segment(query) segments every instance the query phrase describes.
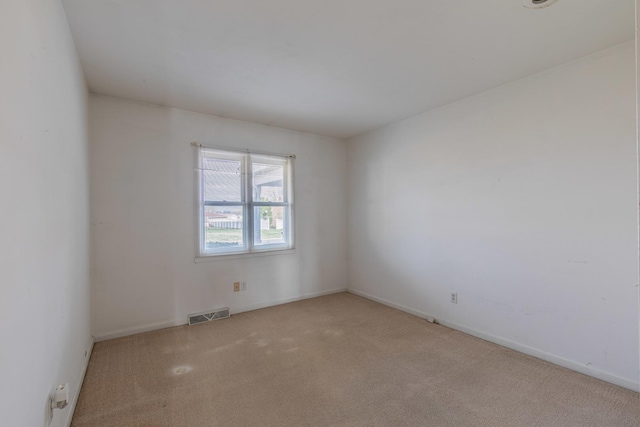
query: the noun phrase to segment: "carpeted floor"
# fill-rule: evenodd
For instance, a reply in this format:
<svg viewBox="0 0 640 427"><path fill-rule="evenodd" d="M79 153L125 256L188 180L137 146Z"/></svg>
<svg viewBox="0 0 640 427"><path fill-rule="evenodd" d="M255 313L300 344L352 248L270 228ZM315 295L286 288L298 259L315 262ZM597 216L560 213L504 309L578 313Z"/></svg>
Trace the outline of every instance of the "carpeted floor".
<svg viewBox="0 0 640 427"><path fill-rule="evenodd" d="M347 293L342 293L236 315L228 319L190 327L182 326L99 343L95 345L72 426L177 426L581 426L639 426L640 422L640 402L638 394L504 348Z"/></svg>

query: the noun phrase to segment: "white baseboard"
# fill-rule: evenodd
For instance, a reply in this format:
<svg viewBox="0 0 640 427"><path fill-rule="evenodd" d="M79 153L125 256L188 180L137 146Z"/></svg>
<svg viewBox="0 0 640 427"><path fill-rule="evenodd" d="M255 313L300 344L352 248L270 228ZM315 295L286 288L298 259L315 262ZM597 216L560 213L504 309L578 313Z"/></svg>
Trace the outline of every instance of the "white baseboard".
<svg viewBox="0 0 640 427"><path fill-rule="evenodd" d="M113 332L109 332L94 336L95 343L137 334L147 332L183 325L188 323L188 319L184 319L175 319L175 320L152 323L146 325L122 329Z"/></svg>
<svg viewBox="0 0 640 427"><path fill-rule="evenodd" d="M101 334L94 337L95 342L99 342L156 330L188 324L187 313L183 318L167 321L159 322L141 326L123 329L112 332ZM231 315L279 305L302 300L312 298L338 293L347 292L347 288L338 288L330 290L301 295L267 302L244 306L230 308Z"/></svg>
<svg viewBox="0 0 640 427"><path fill-rule="evenodd" d="M338 288L330 290L318 292L294 297L287 298L265 303L262 303L239 307L229 309L231 314L238 314L244 312L256 310L269 307L307 299L319 297L348 291L347 288Z"/></svg>
<svg viewBox="0 0 640 427"><path fill-rule="evenodd" d="M492 335L455 322L448 321L445 319L437 318L438 323L442 325L502 346L543 360L568 369L605 381L633 391L640 392L640 382L625 378L590 367L578 362L536 349L513 341ZM425 319L432 319L435 317L424 312L354 289L347 289L348 292L362 297Z"/></svg>
<svg viewBox="0 0 640 427"><path fill-rule="evenodd" d="M94 343L93 337L90 342L89 348L87 350L87 355L84 360L84 364L82 370L81 376L76 388L75 389L67 416L67 420L65 424L68 427L70 427L73 418L84 380L86 374L93 349Z"/></svg>

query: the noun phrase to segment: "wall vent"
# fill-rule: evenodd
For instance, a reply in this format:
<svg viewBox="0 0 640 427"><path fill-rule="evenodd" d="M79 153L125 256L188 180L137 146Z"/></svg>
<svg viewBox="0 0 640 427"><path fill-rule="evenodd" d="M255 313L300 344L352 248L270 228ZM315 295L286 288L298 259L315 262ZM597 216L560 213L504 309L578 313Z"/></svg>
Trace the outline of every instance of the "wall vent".
<svg viewBox="0 0 640 427"><path fill-rule="evenodd" d="M190 314L189 317L189 325L194 325L220 319L228 318L230 317L229 308L225 307L226 308L222 308L200 313Z"/></svg>

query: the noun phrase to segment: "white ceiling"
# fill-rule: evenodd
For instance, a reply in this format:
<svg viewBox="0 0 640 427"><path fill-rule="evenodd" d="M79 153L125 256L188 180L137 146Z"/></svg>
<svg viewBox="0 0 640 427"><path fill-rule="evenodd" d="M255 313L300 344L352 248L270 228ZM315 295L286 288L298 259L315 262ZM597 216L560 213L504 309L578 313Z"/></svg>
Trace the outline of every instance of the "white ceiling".
<svg viewBox="0 0 640 427"><path fill-rule="evenodd" d="M524 8L521 0L98 0L62 0L91 92L343 138L359 134L634 38L634 0L561 0L550 8L534 10Z"/></svg>

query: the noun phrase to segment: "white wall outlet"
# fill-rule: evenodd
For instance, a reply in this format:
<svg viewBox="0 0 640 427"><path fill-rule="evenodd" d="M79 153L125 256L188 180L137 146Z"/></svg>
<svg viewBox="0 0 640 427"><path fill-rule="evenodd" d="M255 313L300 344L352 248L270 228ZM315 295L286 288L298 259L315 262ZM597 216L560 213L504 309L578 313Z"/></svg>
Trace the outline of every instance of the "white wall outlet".
<svg viewBox="0 0 640 427"><path fill-rule="evenodd" d="M457 293L451 293L450 302L456 304L458 303L458 297Z"/></svg>
<svg viewBox="0 0 640 427"><path fill-rule="evenodd" d="M53 413L54 409L63 409L67 407L69 403L69 383L64 383L66 384L59 385L53 393L49 396L50 404L49 420L53 419Z"/></svg>
<svg viewBox="0 0 640 427"><path fill-rule="evenodd" d="M242 281L240 285L240 290L241 292L245 292L247 290L246 285L247 285L246 281Z"/></svg>

